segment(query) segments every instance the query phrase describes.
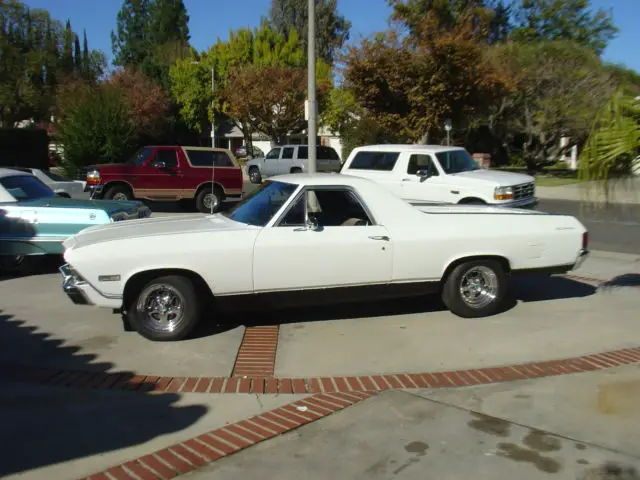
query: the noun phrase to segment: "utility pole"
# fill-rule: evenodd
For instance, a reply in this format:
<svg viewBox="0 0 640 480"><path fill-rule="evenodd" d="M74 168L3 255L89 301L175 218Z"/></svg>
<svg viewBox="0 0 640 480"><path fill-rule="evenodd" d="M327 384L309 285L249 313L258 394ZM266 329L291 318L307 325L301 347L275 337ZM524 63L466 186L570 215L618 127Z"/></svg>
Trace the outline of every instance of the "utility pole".
<svg viewBox="0 0 640 480"><path fill-rule="evenodd" d="M316 157L317 113L316 90L315 46L315 0L308 0L308 96L308 126L307 130L308 136L308 173L312 174L316 173Z"/></svg>

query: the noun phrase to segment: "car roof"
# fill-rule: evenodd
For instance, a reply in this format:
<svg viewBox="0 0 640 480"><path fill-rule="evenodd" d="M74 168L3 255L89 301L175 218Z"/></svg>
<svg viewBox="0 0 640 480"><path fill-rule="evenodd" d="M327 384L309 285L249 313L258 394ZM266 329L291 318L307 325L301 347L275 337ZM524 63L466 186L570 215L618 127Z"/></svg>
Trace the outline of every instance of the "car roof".
<svg viewBox="0 0 640 480"><path fill-rule="evenodd" d="M313 174L305 173L293 173L269 177L268 181L277 181L301 185L348 185L356 187L359 186L368 186L375 183L371 180L361 177L347 175L343 175L336 173L317 173Z"/></svg>
<svg viewBox="0 0 640 480"><path fill-rule="evenodd" d="M0 168L0 178L4 178L9 176L22 175L27 175L31 176L31 175L30 171L27 171L10 168ZM26 167L22 167L20 168L24 168Z"/></svg>
<svg viewBox="0 0 640 480"><path fill-rule="evenodd" d="M416 151L434 153L445 151L458 150L464 150L464 147L454 146L431 145L411 144L378 144L376 145L370 145L358 147L353 150L362 151L381 151L385 152L406 151Z"/></svg>

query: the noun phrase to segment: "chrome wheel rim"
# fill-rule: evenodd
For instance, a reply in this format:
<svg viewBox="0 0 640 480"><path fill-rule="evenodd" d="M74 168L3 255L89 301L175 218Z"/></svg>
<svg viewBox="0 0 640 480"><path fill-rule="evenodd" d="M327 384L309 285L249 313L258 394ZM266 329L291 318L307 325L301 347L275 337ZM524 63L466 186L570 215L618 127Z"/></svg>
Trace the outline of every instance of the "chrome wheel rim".
<svg viewBox="0 0 640 480"><path fill-rule="evenodd" d="M6 269L14 269L20 267L24 263L25 259L25 255L6 255L8 256L2 255L4 256L0 256L0 266Z"/></svg>
<svg viewBox="0 0 640 480"><path fill-rule="evenodd" d="M463 301L470 307L476 309L480 309L485 307L495 301L499 291L499 284L497 274L491 269L484 266L475 266L465 272L461 279L459 286L460 295Z"/></svg>
<svg viewBox="0 0 640 480"><path fill-rule="evenodd" d="M148 287L140 294L137 306L138 312L143 315L147 327L155 332L166 333L174 332L184 321L184 314L185 300L182 294L176 289L170 285L166 284L155 284Z"/></svg>
<svg viewBox="0 0 640 480"><path fill-rule="evenodd" d="M257 170L253 169L250 172L250 180L255 183L256 182L259 180L259 174Z"/></svg>
<svg viewBox="0 0 640 480"><path fill-rule="evenodd" d="M114 193L113 200L117 200L121 201L124 200L128 200L127 194L119 192L115 194Z"/></svg>
<svg viewBox="0 0 640 480"><path fill-rule="evenodd" d="M211 209L213 206L213 209L217 208L218 204L218 200L217 196L211 193L205 195L203 199L203 203L206 209Z"/></svg>

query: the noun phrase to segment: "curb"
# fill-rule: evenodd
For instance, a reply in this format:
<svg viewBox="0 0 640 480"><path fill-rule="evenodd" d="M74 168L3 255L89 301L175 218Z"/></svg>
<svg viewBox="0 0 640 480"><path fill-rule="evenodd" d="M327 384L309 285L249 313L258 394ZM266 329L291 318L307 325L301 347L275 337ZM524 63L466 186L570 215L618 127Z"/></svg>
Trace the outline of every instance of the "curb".
<svg viewBox="0 0 640 480"><path fill-rule="evenodd" d="M225 457L328 416L371 397L374 392L353 392L349 393L317 394L241 421L212 431L112 467L84 478L84 480L110 480L114 478L121 480L162 480L172 478L192 471Z"/></svg>

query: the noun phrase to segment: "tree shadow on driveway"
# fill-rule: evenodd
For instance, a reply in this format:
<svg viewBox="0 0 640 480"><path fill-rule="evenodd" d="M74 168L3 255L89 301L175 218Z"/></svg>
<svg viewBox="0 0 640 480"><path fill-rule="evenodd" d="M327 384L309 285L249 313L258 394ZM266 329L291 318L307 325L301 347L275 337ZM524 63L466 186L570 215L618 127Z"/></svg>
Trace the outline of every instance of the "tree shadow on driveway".
<svg viewBox="0 0 640 480"><path fill-rule="evenodd" d="M143 382L136 384L136 391L110 390L102 382L108 378L104 373L118 373L118 378L111 386L120 385L135 376L134 372L127 371L111 372L113 365L106 363L94 363L96 356L91 354L78 355L79 347L64 345L61 340L51 339L49 334L27 325L0 310L0 336L14 340L19 344L46 351L56 348L58 356L66 356L71 369L80 373L76 376L45 369L12 364L6 353L0 361L0 423L2 431L0 446L2 457L0 464L0 477L90 456L98 455L143 444L157 437L181 431L197 422L207 411L207 406L197 405L178 407L174 404L182 397L177 394L151 394L147 392L154 384ZM74 472L82 466L73 466ZM73 384L84 387L74 389Z"/></svg>

